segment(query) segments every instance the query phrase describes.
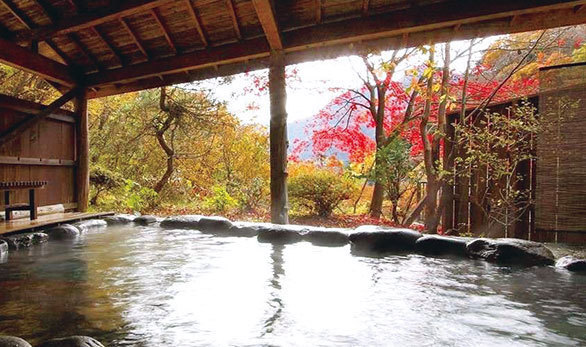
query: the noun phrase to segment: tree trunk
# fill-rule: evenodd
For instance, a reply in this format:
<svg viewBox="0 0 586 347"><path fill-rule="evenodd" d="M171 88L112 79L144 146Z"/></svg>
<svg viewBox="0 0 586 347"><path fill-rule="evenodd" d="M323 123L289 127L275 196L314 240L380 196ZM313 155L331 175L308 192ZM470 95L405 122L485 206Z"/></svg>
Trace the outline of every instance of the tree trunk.
<svg viewBox="0 0 586 347"><path fill-rule="evenodd" d="M381 151L385 143L384 124L385 98L386 91L383 85L378 85L376 88L378 101L376 106L371 104L371 112L375 120L375 139L376 143L375 164L374 170L375 184L370 206L370 216L377 219L381 217L384 197L384 186L381 181L381 175L385 173L381 172L382 164Z"/></svg>
<svg viewBox="0 0 586 347"><path fill-rule="evenodd" d="M287 127L286 94L285 67L284 55L282 51L272 51L270 59L269 78L270 108L271 115L270 122L270 169L271 181L270 185L271 193L271 222L279 224L288 224L287 163Z"/></svg>

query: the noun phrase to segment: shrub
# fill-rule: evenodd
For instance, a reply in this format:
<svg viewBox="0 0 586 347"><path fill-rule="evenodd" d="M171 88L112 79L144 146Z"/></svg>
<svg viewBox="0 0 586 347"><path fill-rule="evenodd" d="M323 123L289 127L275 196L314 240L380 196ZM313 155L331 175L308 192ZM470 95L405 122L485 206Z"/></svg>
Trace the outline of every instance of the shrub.
<svg viewBox="0 0 586 347"><path fill-rule="evenodd" d="M324 217L330 216L332 212L342 201L350 198L354 188L352 181L347 177L337 170L322 168L313 168L308 170L303 170L292 177L289 182L288 189L293 202L298 204L310 210L311 212Z"/></svg>
<svg viewBox="0 0 586 347"><path fill-rule="evenodd" d="M216 212L226 212L226 210L237 207L239 202L229 194L224 186L215 185L217 186L212 187L212 194L206 198L205 202L205 206L210 209Z"/></svg>

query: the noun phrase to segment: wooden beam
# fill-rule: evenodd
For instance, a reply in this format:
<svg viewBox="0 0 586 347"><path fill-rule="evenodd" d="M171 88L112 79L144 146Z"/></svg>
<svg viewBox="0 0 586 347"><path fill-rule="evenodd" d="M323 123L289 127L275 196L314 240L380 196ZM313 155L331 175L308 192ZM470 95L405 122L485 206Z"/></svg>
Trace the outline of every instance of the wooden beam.
<svg viewBox="0 0 586 347"><path fill-rule="evenodd" d="M126 1L113 1L111 6L78 15L72 18L62 18L53 25L45 26L24 32L17 33L17 37L22 40L34 40L43 41L54 36L67 34L95 26L127 16L150 10L166 4L172 3L178 0L130 0Z"/></svg>
<svg viewBox="0 0 586 347"><path fill-rule="evenodd" d="M287 122L286 101L285 58L282 51L273 51L270 58L269 77L270 111L271 115L270 120L270 181L271 203L271 222L278 224L288 224L287 163Z"/></svg>
<svg viewBox="0 0 586 347"><path fill-rule="evenodd" d="M87 96L85 90L75 90L75 112L77 115L78 122L76 124L76 159L77 163L76 178L76 190L77 210L80 212L84 212L88 209L90 183L89 178L90 171L89 166L89 133L88 110Z"/></svg>
<svg viewBox="0 0 586 347"><path fill-rule="evenodd" d="M151 77L159 75L180 72L195 68L205 68L217 65L220 60L222 63L241 62L247 60L265 57L269 56L270 47L262 36L258 38L244 41L241 43L235 43L217 47L212 47L205 50L197 51L176 56L128 66L124 68L108 70L98 74L93 74L86 76L86 82L88 87L94 87L109 84L129 82L133 80Z"/></svg>
<svg viewBox="0 0 586 347"><path fill-rule="evenodd" d="M0 39L0 62L4 63L13 67L18 68L37 75L48 80L58 83L65 86L72 87L75 83L75 79L67 66L45 57L34 53L7 40Z"/></svg>
<svg viewBox="0 0 586 347"><path fill-rule="evenodd" d="M279 50L283 49L283 45L272 1L270 0L252 0L259 20L261 24L267 40L272 50Z"/></svg>
<svg viewBox="0 0 586 347"><path fill-rule="evenodd" d="M130 26L126 19L120 17L120 21L123 26L131 37L133 41L139 50L140 50L147 60L147 61L150 60L150 56L148 52L146 50L143 44L140 40L136 33L134 31Z"/></svg>
<svg viewBox="0 0 586 347"><path fill-rule="evenodd" d="M22 113L34 115L42 111L45 107L44 105L2 94L0 94L0 109L7 109ZM47 116L57 120L70 121L74 115L74 113L70 111L62 109L56 109L51 113Z"/></svg>
<svg viewBox="0 0 586 347"><path fill-rule="evenodd" d="M233 0L226 0L226 3L228 8L228 12L231 18L233 23L234 31L239 41L243 38L241 32L236 13L233 2Z"/></svg>
<svg viewBox="0 0 586 347"><path fill-rule="evenodd" d="M267 68L268 64L268 57L238 63L222 65L218 66L216 65L192 71L187 70L171 74L163 75L161 80L158 76L154 76L136 80L122 84L112 84L99 87L92 91L88 91L88 98L90 99L119 94L172 85L197 81L219 77L230 76L235 74Z"/></svg>
<svg viewBox="0 0 586 347"><path fill-rule="evenodd" d="M77 90L74 88L69 91L56 100L36 114L32 117L27 118L22 121L17 123L0 133L0 146L1 146L15 139L27 129L35 125L41 121L61 108L65 104L69 101L77 94Z"/></svg>
<svg viewBox="0 0 586 347"><path fill-rule="evenodd" d="M156 9L151 9L150 12L159 27L162 31L165 38L172 51L176 54L177 54L177 50L175 45L172 39L169 34L169 31L166 25L161 19Z"/></svg>
<svg viewBox="0 0 586 347"><path fill-rule="evenodd" d="M75 160L58 159L38 158L13 157L4 156L0 156L0 164L19 165L45 166L75 166Z"/></svg>
<svg viewBox="0 0 586 347"><path fill-rule="evenodd" d="M195 10L191 1L192 0L185 0L186 5L191 16L197 31L204 46L204 47L208 45L208 41L205 34L199 18Z"/></svg>

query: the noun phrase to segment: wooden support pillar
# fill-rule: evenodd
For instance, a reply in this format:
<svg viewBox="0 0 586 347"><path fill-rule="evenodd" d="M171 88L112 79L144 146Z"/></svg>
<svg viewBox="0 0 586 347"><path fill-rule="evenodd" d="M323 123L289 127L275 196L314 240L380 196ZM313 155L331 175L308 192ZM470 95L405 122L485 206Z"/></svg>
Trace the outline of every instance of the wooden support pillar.
<svg viewBox="0 0 586 347"><path fill-rule="evenodd" d="M271 222L279 224L288 224L288 219L287 166L287 149L288 145L287 136L286 88L285 73L285 59L283 51L272 51L270 59L269 76L270 110L271 115L270 122L270 159L271 185Z"/></svg>
<svg viewBox="0 0 586 347"><path fill-rule="evenodd" d="M84 212L88 209L89 191L89 137L88 116L87 97L85 89L80 89L75 99L76 127L76 158L77 162L76 177L76 187L77 209L80 212Z"/></svg>

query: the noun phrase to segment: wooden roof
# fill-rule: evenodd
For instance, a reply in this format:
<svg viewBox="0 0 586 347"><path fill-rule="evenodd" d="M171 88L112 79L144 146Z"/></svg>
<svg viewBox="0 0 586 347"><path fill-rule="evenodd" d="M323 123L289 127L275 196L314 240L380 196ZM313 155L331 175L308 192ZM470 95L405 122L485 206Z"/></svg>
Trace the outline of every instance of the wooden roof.
<svg viewBox="0 0 586 347"><path fill-rule="evenodd" d="M494 0L488 1L466 0L163 0L0 0L0 61L35 73L59 85L69 87L80 84L90 88L89 97L102 96L242 72L266 67L270 49L284 50L290 63L334 57L352 53L371 45L383 49L451 39L466 38L586 23L586 0Z"/></svg>

